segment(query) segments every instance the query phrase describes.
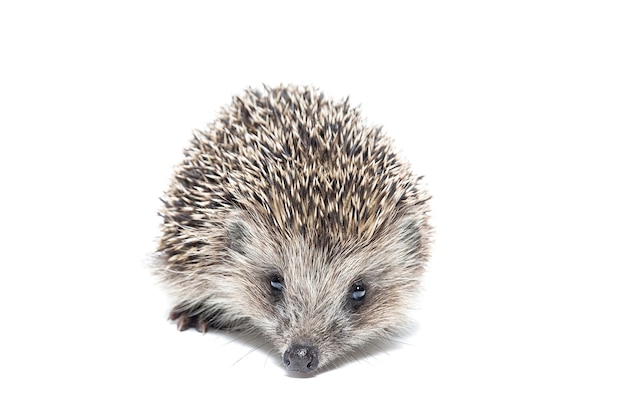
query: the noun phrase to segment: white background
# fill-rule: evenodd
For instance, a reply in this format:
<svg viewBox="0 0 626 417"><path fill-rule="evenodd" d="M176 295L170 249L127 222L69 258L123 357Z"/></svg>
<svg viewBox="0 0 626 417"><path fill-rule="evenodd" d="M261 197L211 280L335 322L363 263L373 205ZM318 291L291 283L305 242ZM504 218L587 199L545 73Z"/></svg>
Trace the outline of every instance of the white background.
<svg viewBox="0 0 626 417"><path fill-rule="evenodd" d="M193 2L3 2L0 8L0 240L0 415L208 415L269 412L280 415L325 415L336 409L340 413L437 416L626 415L626 270L625 264L626 15L620 1L444 1L428 2L283 3ZM427 175L438 240L416 316L420 327L393 345L310 379L286 377L277 355L255 341L225 333L180 333L166 320L169 304L145 266L157 236L159 200L194 128L202 128L235 93L261 84L312 83L337 98L349 95L372 123L382 124L419 174Z"/></svg>

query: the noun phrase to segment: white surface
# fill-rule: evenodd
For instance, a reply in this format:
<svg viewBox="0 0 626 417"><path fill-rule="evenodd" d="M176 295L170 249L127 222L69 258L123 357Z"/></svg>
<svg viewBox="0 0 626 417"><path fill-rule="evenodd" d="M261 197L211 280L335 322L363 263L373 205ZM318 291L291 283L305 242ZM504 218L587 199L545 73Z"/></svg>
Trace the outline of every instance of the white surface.
<svg viewBox="0 0 626 417"><path fill-rule="evenodd" d="M620 2L593 1L459 2L440 1L410 5L395 3L339 5L333 3L209 6L207 2L104 2L97 7L84 2L4 2L0 7L0 161L2 261L0 265L0 415L237 415L240 411L316 415L335 409L359 414L470 415L626 415L625 254L626 16ZM392 348L305 380L286 377L275 354L225 333L179 333L166 319L168 304L143 265L157 234L159 198L194 129L204 126L230 97L247 86L281 82L316 84L332 96L350 95L372 122L383 124L418 172L428 177L438 240L418 313L419 330Z"/></svg>

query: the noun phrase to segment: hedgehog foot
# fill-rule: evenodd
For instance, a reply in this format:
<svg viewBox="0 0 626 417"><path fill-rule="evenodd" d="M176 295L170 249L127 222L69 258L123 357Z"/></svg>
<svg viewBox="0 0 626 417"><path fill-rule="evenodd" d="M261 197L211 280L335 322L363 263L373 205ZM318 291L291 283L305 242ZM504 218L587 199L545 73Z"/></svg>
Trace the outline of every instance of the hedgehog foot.
<svg viewBox="0 0 626 417"><path fill-rule="evenodd" d="M208 313L205 308L200 307L187 304L179 304L170 311L169 320L177 322L178 331L184 331L188 329L193 328L204 334L210 329L222 329L231 330L236 328L237 323L224 321L224 316L221 309Z"/></svg>
<svg viewBox="0 0 626 417"><path fill-rule="evenodd" d="M210 321L203 315L201 310L189 306L179 305L172 309L169 315L169 320L177 322L177 327L179 331L184 331L188 329L193 328L202 333L206 333L208 329L213 327Z"/></svg>

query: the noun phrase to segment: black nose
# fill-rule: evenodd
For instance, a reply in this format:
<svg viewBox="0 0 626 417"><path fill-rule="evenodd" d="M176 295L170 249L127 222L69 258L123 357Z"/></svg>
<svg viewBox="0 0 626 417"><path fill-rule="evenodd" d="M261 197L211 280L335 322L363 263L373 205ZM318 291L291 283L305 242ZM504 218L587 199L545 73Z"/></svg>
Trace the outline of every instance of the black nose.
<svg viewBox="0 0 626 417"><path fill-rule="evenodd" d="M283 359L284 364L289 371L307 372L306 373L316 370L319 363L318 356L318 351L316 347L304 344L293 344L284 352Z"/></svg>

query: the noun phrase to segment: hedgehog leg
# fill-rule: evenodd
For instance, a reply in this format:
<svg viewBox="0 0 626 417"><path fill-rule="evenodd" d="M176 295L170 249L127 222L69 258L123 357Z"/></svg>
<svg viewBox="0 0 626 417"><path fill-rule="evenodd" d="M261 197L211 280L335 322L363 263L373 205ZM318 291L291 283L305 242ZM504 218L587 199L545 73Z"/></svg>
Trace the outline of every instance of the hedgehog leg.
<svg viewBox="0 0 626 417"><path fill-rule="evenodd" d="M218 320L219 314L213 315L208 315L205 309L196 305L183 304L179 304L172 309L169 315L169 320L177 322L178 331L184 331L191 328L194 328L198 331L204 334L209 328L221 329L230 327L223 324Z"/></svg>
<svg viewBox="0 0 626 417"><path fill-rule="evenodd" d="M177 327L179 331L184 331L191 328L194 328L204 334L210 326L208 324L202 317L202 310L195 306L191 306L187 304L181 304L174 307L169 314L169 320L177 322Z"/></svg>

